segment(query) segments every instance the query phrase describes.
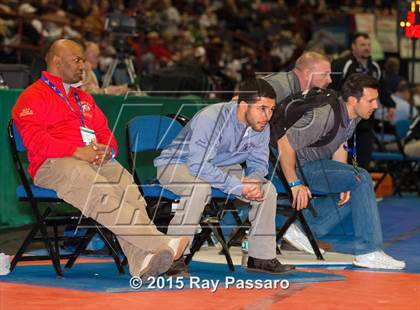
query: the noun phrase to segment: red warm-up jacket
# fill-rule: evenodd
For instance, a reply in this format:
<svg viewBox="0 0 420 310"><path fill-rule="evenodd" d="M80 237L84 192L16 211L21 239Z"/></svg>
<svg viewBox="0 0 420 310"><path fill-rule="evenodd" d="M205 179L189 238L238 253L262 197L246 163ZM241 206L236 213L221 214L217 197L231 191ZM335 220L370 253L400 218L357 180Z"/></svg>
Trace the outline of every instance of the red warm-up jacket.
<svg viewBox="0 0 420 310"><path fill-rule="evenodd" d="M117 154L117 144L113 135L108 126L107 120L104 114L95 103L91 95L79 89L72 87L67 95L68 101L73 108L74 113L61 97L42 80L38 80L21 93L12 111L12 117L21 136L27 151L29 162L28 172L34 178L38 170L46 159L53 158L71 157L77 148L84 146L80 130L81 122L81 112L75 98L74 93L76 90L80 100L84 117L85 126L95 131L96 139L98 143L105 144L109 144ZM44 71L42 74L46 77L66 96L66 93L62 82L60 78Z"/></svg>

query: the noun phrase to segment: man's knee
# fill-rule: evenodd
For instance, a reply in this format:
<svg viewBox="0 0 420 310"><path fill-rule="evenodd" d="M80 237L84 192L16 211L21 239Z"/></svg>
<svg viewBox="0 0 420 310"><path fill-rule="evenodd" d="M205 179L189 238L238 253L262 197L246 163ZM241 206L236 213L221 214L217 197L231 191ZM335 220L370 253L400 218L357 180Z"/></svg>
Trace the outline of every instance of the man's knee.
<svg viewBox="0 0 420 310"><path fill-rule="evenodd" d="M372 183L372 179L368 171L363 168L359 168L361 182L367 184L368 184Z"/></svg>
<svg viewBox="0 0 420 310"><path fill-rule="evenodd" d="M267 200L272 200L276 201L277 199L277 191L275 187L271 181L266 181L268 182L263 185L264 199Z"/></svg>
<svg viewBox="0 0 420 310"><path fill-rule="evenodd" d="M211 192L212 192L210 184L202 182L198 183L191 186L191 195L202 197L200 198L205 201L206 204L210 201L211 197Z"/></svg>
<svg viewBox="0 0 420 310"><path fill-rule="evenodd" d="M38 185L48 187L50 188L53 184L49 183L68 185L78 181L78 179L83 178L83 180L86 180L86 176L82 175L87 172L86 171L90 170L87 162L82 161L70 157L58 158L48 159L41 167L35 179L35 183Z"/></svg>
<svg viewBox="0 0 420 310"><path fill-rule="evenodd" d="M263 202L253 202L250 204L255 205L261 205L265 206L261 209L265 214L273 214L273 219L277 209L277 192L275 186L269 181L262 186L263 196Z"/></svg>

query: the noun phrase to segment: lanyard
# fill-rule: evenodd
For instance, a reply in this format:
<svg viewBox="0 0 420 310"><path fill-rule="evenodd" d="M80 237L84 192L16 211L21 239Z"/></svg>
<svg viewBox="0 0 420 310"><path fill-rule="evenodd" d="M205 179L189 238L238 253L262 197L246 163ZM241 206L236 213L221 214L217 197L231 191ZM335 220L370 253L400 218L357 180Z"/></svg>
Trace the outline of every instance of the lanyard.
<svg viewBox="0 0 420 310"><path fill-rule="evenodd" d="M356 178L359 178L360 172L359 167L357 161L357 156L356 139L356 131L354 132L353 141L353 147L345 147L345 150L352 155L352 162L354 173L355 171Z"/></svg>
<svg viewBox="0 0 420 310"><path fill-rule="evenodd" d="M347 152L351 154L353 158L357 158L356 145L356 132L354 132L353 139L353 147L344 146L346 147L344 147Z"/></svg>
<svg viewBox="0 0 420 310"><path fill-rule="evenodd" d="M63 95L61 91L47 78L43 75L42 74L40 79L44 82L61 98L67 105L73 113L76 113L69 101L67 97ZM79 97L76 90L74 90L74 95L81 114L80 118L82 126L85 127L85 125L83 111Z"/></svg>

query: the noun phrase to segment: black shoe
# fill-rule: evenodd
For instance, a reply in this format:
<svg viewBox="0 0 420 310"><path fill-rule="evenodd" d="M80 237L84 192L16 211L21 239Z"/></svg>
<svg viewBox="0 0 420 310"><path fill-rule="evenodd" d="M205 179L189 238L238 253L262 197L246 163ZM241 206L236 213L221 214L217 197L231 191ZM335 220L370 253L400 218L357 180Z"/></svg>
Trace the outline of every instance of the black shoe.
<svg viewBox="0 0 420 310"><path fill-rule="evenodd" d="M250 272L259 272L273 274L283 274L291 271L295 269L295 266L291 265L284 265L279 262L276 258L272 259L259 259L251 257L248 258L247 266L246 270Z"/></svg>
<svg viewBox="0 0 420 310"><path fill-rule="evenodd" d="M166 276L173 277L190 277L190 275L187 264L185 262L184 258L182 257L176 261L174 261L169 269L165 274Z"/></svg>

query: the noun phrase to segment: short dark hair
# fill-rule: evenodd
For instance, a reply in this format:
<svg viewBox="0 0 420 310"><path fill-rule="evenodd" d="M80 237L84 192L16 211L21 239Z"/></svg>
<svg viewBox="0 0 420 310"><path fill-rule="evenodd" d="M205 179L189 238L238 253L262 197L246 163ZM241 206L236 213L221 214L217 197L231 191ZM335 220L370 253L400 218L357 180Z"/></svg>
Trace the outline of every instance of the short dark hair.
<svg viewBox="0 0 420 310"><path fill-rule="evenodd" d="M366 39L370 39L369 34L365 32L355 32L351 37L350 43L352 44L355 43L356 40L360 37L362 37Z"/></svg>
<svg viewBox="0 0 420 310"><path fill-rule="evenodd" d="M346 102L350 96L355 97L359 100L363 96L363 92L364 88L368 88L379 89L379 82L373 77L369 75L361 73L353 73L347 78L342 87L341 92L341 96Z"/></svg>
<svg viewBox="0 0 420 310"><path fill-rule="evenodd" d="M411 88L409 83L405 80L401 80L398 85L396 89L397 92L411 91Z"/></svg>
<svg viewBox="0 0 420 310"><path fill-rule="evenodd" d="M249 79L242 82L239 89L238 102L244 101L250 104L254 103L261 97L265 97L273 99L276 99L276 94L274 90L270 84L266 81L262 79L258 79L252 78L254 79Z"/></svg>

